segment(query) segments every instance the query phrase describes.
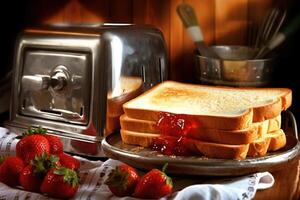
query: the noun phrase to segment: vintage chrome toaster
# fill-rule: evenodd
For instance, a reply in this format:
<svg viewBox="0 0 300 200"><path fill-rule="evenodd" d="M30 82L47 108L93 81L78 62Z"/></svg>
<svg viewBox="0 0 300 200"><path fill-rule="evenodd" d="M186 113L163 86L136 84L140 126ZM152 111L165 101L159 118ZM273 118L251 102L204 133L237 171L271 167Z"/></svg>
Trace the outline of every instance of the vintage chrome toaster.
<svg viewBox="0 0 300 200"><path fill-rule="evenodd" d="M49 133L60 136L64 142L64 149L70 152L98 157L104 156L101 150L102 137L119 130L119 117L123 113L122 104L138 95L154 85L167 79L168 74L166 48L162 33L156 28L149 26L123 25L114 25L82 26L60 26L25 30L18 39L15 52L13 84L10 114L10 120L4 125L16 133L23 133L29 126L36 127L41 126L47 129Z"/></svg>

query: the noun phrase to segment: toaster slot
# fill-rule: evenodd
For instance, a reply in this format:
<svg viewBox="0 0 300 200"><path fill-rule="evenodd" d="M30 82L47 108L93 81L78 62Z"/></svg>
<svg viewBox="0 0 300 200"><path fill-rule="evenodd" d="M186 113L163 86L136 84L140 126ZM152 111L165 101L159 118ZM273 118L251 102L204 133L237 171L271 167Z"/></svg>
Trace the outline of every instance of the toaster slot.
<svg viewBox="0 0 300 200"><path fill-rule="evenodd" d="M51 110L41 109L40 111L49 114L47 115L52 115L62 117L66 119L72 120L77 119L79 119L83 117L77 113L72 112L63 110Z"/></svg>
<svg viewBox="0 0 300 200"><path fill-rule="evenodd" d="M142 65L141 68L141 75L144 85L146 82L146 70L145 65Z"/></svg>
<svg viewBox="0 0 300 200"><path fill-rule="evenodd" d="M62 113L58 111L51 110L41 109L41 112L43 112L55 115L60 116L62 116Z"/></svg>
<svg viewBox="0 0 300 200"><path fill-rule="evenodd" d="M158 63L159 77L159 82L162 82L163 80L163 75L162 64L163 66L162 62L162 58L160 58L158 59Z"/></svg>

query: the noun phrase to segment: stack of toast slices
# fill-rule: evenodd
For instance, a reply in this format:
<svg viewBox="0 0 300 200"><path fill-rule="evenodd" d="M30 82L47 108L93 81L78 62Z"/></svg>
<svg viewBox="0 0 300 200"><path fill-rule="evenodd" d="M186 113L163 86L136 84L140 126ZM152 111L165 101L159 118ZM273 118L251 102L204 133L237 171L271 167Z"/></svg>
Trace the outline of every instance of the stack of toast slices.
<svg viewBox="0 0 300 200"><path fill-rule="evenodd" d="M125 143L146 147L150 147L155 139L160 137L161 133L156 123L160 120L161 113L182 114L195 117L201 124L201 130L195 134L190 138L191 144L197 150L199 154L211 158L235 159L240 160L250 157L264 156L269 151L275 151L285 146L286 142L286 138L285 134L281 128L281 112L291 106L292 98L292 90L285 88L234 88L218 86L209 86L188 84L171 81L166 81L149 90L141 95L129 101L123 105L124 114L120 117L121 129L120 131L122 140Z"/></svg>

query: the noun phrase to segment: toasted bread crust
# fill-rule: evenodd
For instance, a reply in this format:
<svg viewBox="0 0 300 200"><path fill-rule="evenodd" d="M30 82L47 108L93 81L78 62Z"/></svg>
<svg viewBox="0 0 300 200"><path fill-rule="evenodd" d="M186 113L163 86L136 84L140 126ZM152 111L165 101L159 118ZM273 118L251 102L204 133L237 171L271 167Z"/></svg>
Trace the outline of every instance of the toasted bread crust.
<svg viewBox="0 0 300 200"><path fill-rule="evenodd" d="M252 126L252 127L242 130L235 130L231 131L218 129L203 128L198 131L200 132L194 133L189 137L196 139L204 141L220 143L227 144L247 144L253 142L258 136L258 127L256 126ZM137 132L145 132L150 133L159 134L159 131L154 121L140 120L133 119L126 116L127 115L122 115L120 118L121 128L125 130Z"/></svg>
<svg viewBox="0 0 300 200"><path fill-rule="evenodd" d="M157 128L156 122L154 121L144 120L140 120L127 117L124 113L122 116L121 114L120 120L121 128L124 128L122 129L132 131L139 132L143 132L154 133L159 134L159 130Z"/></svg>
<svg viewBox="0 0 300 200"><path fill-rule="evenodd" d="M284 133L281 129L277 131L272 133L268 133L266 137L258 139L251 143L247 144L234 145L226 144L221 144L209 142L205 142L200 140L194 139L189 139L191 148L196 149L199 154L203 154L207 157L213 158L232 159L237 159L239 160L244 159L248 156L252 157L263 156L269 151L274 151L279 149L285 146L286 142L286 138ZM121 129L120 134L121 132L121 137L123 142L128 144L137 145L145 147L149 147L153 144L153 140L159 137L159 134L147 133L135 132Z"/></svg>
<svg viewBox="0 0 300 200"><path fill-rule="evenodd" d="M253 142L249 144L249 149L247 155L248 156L253 157L257 157L266 155L266 153L267 153L271 138L269 137L264 137L266 138L261 138L256 140Z"/></svg>
<svg viewBox="0 0 300 200"><path fill-rule="evenodd" d="M228 145L212 143L204 142L198 140L194 140L194 145L198 150L200 152L207 157L212 158L231 159L241 160L246 158L249 147L249 144L237 145Z"/></svg>
<svg viewBox="0 0 300 200"><path fill-rule="evenodd" d="M286 145L286 136L282 129L266 134L268 135L266 136L270 138L270 144L268 148L268 151L274 151L278 150L282 148Z"/></svg>
<svg viewBox="0 0 300 200"><path fill-rule="evenodd" d="M280 114L282 110L282 102L281 97L274 102L270 104L263 106L259 107L255 107L253 110L253 122L259 122L267 120L275 117L279 115L281 115Z"/></svg>
<svg viewBox="0 0 300 200"><path fill-rule="evenodd" d="M268 120L269 121L267 133L269 133L280 130L281 128L281 115L278 116L272 119Z"/></svg>
<svg viewBox="0 0 300 200"><path fill-rule="evenodd" d="M201 122L202 126L206 128L211 128L227 130L239 130L248 128L252 123L253 114L252 109L249 109L244 115L237 117L225 117L213 116L195 115L191 115ZM160 116L160 112L152 110L141 109L137 109L133 108L128 109L125 107L123 107L124 111L127 116L131 118L145 120L154 121L158 121ZM172 113L175 114L180 114L178 113Z"/></svg>
<svg viewBox="0 0 300 200"><path fill-rule="evenodd" d="M214 158L236 159L240 160L241 159L245 159L245 158L247 154L249 145L248 144L238 145L227 145L214 143L204 142L199 140L191 139L190 138L191 144L193 149L197 150L200 155L203 155L207 157ZM148 147L152 144L154 139L159 137L159 134L157 134L139 133L120 129L122 140L124 143L143 146L144 147Z"/></svg>
<svg viewBox="0 0 300 200"><path fill-rule="evenodd" d="M135 132L125 130L121 129L120 131L121 137L123 142L127 144L138 145L144 147L150 147L153 142L154 139L159 137L159 135L157 134L139 134Z"/></svg>
<svg viewBox="0 0 300 200"><path fill-rule="evenodd" d="M212 115L202 115L204 114L195 115L203 124L203 126L207 128L211 128L227 130L237 130L244 129L248 127L255 122L260 122L269 119L273 118L279 115L282 110L286 110L291 104L292 100L292 93L290 89L284 88L246 88L241 89L219 86L213 86L216 88L226 91L236 91L240 90L251 91L275 91L283 94L277 97L273 101L260 106L253 107L240 114L234 116L218 115L220 116ZM134 106L130 107L130 102L126 102L123 106L124 111L128 117L132 118L139 119L154 121L158 120L159 114L160 111L143 108L135 108ZM143 98L164 83L169 84L174 84L174 88L178 85L182 85L192 87L202 87L208 89L213 87L209 86L197 85L179 83L171 81L167 81L163 83L154 87L136 98ZM182 113L171 112L178 115Z"/></svg>
<svg viewBox="0 0 300 200"><path fill-rule="evenodd" d="M282 110L287 110L292 104L292 91L290 89L286 89L285 87L286 92L285 93L281 98L282 106Z"/></svg>

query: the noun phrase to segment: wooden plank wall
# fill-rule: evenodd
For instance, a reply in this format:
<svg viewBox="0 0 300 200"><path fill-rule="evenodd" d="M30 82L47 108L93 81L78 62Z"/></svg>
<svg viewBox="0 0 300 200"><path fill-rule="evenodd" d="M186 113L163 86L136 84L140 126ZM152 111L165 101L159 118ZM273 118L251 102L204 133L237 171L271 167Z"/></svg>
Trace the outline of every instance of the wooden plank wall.
<svg viewBox="0 0 300 200"><path fill-rule="evenodd" d="M121 22L141 24L152 24L159 28L164 34L167 45L170 60L171 74L171 79L189 82L195 81L195 74L193 54L194 46L184 29L180 20L176 12L176 8L179 4L184 2L193 6L195 10L204 35L205 40L209 45L216 44L238 44L242 45L247 43L249 32L249 24L253 24L253 20L258 22L265 13L266 8L270 7L272 0L173 0L45 0L41 1L37 0L30 0L28 6L28 20L29 24L38 24L68 22L76 23L95 22Z"/></svg>

